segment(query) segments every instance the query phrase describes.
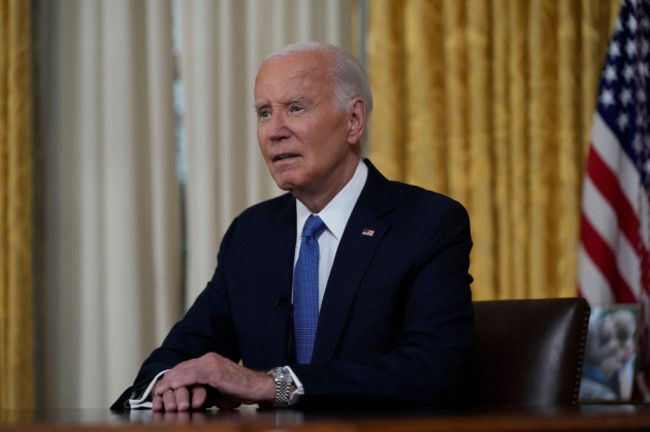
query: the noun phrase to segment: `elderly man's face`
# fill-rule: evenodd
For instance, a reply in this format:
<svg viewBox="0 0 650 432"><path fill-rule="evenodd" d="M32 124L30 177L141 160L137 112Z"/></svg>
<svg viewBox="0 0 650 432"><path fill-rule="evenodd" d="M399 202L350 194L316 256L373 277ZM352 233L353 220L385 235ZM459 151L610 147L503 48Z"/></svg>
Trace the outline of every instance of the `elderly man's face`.
<svg viewBox="0 0 650 432"><path fill-rule="evenodd" d="M257 136L261 150L272 176L280 188L291 192L304 203L315 197L327 196L329 200L342 188L352 175L358 161L354 148L361 136L356 131L358 119L353 109L346 111L337 105L332 95L328 76L330 69L327 54L308 52L294 54L265 62L258 73L254 92L257 117Z"/></svg>

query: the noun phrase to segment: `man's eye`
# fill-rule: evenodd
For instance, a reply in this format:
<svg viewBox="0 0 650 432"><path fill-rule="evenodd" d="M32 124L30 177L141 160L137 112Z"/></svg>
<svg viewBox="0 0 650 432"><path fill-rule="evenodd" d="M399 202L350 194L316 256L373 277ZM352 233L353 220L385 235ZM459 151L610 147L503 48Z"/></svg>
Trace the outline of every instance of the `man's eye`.
<svg viewBox="0 0 650 432"><path fill-rule="evenodd" d="M270 112L268 111L260 111L258 114L259 118L262 119L270 117Z"/></svg>
<svg viewBox="0 0 650 432"><path fill-rule="evenodd" d="M302 106L294 105L290 107L290 112L294 113L303 111L303 107Z"/></svg>

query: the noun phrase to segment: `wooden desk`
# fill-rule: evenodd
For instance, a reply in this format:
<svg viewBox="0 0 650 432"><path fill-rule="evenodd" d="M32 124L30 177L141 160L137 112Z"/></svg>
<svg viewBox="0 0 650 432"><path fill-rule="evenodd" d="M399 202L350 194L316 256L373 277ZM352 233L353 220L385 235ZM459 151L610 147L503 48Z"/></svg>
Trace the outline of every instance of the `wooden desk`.
<svg viewBox="0 0 650 432"><path fill-rule="evenodd" d="M349 432L402 432L449 431L510 432L521 431L532 432L565 431L619 431L650 430L650 405L585 405L572 408L561 408L526 410L499 410L447 413L418 409L389 412L305 412L293 410L264 411L247 408L231 411L208 411L188 413L153 413L149 411L136 411L121 413L113 413L107 410L73 410L42 413L14 411L0 411L0 430L28 432L37 431L62 431L119 432L159 430L172 432L189 430L193 431L260 432L266 431Z"/></svg>

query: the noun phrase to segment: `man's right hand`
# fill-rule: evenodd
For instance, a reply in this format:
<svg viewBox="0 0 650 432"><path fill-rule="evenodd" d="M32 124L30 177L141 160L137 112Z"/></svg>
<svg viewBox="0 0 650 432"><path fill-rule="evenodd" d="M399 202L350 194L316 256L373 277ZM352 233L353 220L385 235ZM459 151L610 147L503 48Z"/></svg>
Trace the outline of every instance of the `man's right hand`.
<svg viewBox="0 0 650 432"><path fill-rule="evenodd" d="M223 409L231 409L237 407L240 403L250 404L263 402L272 403L275 398L276 385L273 379L266 372L251 370L224 357L212 352L197 358L181 362L166 372L153 388L152 409L156 410L177 411L186 411L215 405Z"/></svg>
<svg viewBox="0 0 650 432"><path fill-rule="evenodd" d="M193 386L192 388L182 387L175 390L171 388L159 396L156 389L160 381L154 387L153 391L152 406L152 410L157 412L164 411L177 411L181 412L216 406L221 409L232 409L237 408L240 404L224 397L212 389L202 386Z"/></svg>

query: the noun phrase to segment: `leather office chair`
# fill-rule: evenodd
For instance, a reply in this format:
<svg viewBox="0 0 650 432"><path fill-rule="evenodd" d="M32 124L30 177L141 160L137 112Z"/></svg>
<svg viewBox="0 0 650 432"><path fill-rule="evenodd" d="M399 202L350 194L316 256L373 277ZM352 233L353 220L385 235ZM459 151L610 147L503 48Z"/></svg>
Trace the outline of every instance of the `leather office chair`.
<svg viewBox="0 0 650 432"><path fill-rule="evenodd" d="M517 406L522 407L572 405L577 404L590 310L586 300L578 298L560 298L556 299L474 301L475 313L476 343L473 361L476 375L469 391L475 395L478 406Z"/></svg>

